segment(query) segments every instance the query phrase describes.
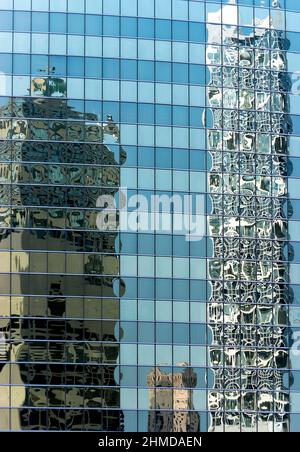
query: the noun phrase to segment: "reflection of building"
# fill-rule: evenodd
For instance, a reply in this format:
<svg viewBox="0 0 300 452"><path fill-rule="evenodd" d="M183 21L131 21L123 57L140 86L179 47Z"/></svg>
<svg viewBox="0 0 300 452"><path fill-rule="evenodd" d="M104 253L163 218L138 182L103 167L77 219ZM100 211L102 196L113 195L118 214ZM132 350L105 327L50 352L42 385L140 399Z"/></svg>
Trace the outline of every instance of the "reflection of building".
<svg viewBox="0 0 300 452"><path fill-rule="evenodd" d="M200 428L200 422L198 413L194 411L193 400L193 389L197 384L197 377L192 368L186 367L182 372L170 373L163 372L157 367L152 370L147 379L147 384L149 388L149 401L148 432L197 432Z"/></svg>
<svg viewBox="0 0 300 452"><path fill-rule="evenodd" d="M287 63L284 51L286 44L284 34L271 25L271 29L260 28L247 37L235 25L223 27L223 47L213 44L217 38L213 26L207 37L211 43L207 50L207 62L211 64L208 94L213 120L212 127L208 132L208 140L212 161L212 170L208 178L213 206L209 223L214 245L214 258L210 261L209 272L212 288L212 293L208 308L209 322L213 337L210 354L215 376L214 388L209 394L209 406L212 418L211 431L232 430L287 431L289 422L289 394L284 385L284 369L289 366L286 333L288 318L285 307L289 302L289 268L284 256L284 250L288 236L288 225L284 207L286 202L288 165L288 138L283 134L291 132L291 124L288 114L288 81L286 73ZM223 7L223 18L226 24L227 6ZM267 27L268 15L265 22L259 25Z"/></svg>
<svg viewBox="0 0 300 452"><path fill-rule="evenodd" d="M119 317L119 301L116 286L119 282L119 259L115 250L116 232L100 232L96 226L97 211L96 206L98 197L103 194L116 194L119 184L119 165L125 160L125 152L118 146L119 130L110 117L105 125L98 124L96 116L86 113L87 120L77 111L70 109L64 97L66 88L63 79L45 79L32 82L33 95L55 97L15 98L2 111L8 118L1 123L1 160L13 161L1 164L1 251L1 271L0 286L1 294L6 294L7 318L0 323L7 342L7 364L2 367L2 373L9 376L5 382L16 386L0 388L2 405L17 408L1 416L0 429L10 429L89 430L122 430L122 416L119 391L114 376L119 349L115 336L115 327ZM49 87L39 92L40 86Z"/></svg>

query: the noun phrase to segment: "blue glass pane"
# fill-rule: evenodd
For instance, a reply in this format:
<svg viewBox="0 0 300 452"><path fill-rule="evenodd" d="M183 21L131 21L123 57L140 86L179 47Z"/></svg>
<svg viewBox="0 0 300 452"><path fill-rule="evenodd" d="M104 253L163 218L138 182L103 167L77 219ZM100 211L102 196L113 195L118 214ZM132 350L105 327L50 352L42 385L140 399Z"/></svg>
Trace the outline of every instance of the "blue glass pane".
<svg viewBox="0 0 300 452"><path fill-rule="evenodd" d="M103 78L112 78L112 79L121 77L120 76L119 71L120 69L119 60L109 59L103 59Z"/></svg>
<svg viewBox="0 0 300 452"><path fill-rule="evenodd" d="M101 59L97 58L85 58L85 73L86 77L92 77L101 78L102 76L102 63Z"/></svg>
<svg viewBox="0 0 300 452"><path fill-rule="evenodd" d="M30 55L22 55L14 54L13 59L13 65L14 73L19 74L30 74Z"/></svg>
<svg viewBox="0 0 300 452"><path fill-rule="evenodd" d="M137 61L133 60L121 60L120 63L120 69L121 73L120 75L121 79L130 80L136 80L137 76Z"/></svg>
<svg viewBox="0 0 300 452"><path fill-rule="evenodd" d="M125 37L137 37L138 34L137 29L137 19L135 18L122 17L121 20L121 35Z"/></svg>
<svg viewBox="0 0 300 452"><path fill-rule="evenodd" d="M138 112L139 122L141 123L154 124L154 105L148 104L141 104L141 102L138 106Z"/></svg>
<svg viewBox="0 0 300 452"><path fill-rule="evenodd" d="M139 37L153 39L154 37L154 20L152 19L138 19L138 35Z"/></svg>
<svg viewBox="0 0 300 452"><path fill-rule="evenodd" d="M129 234L122 233L120 236L120 240L122 244L122 252L128 254L136 254L137 252L137 236L134 234Z"/></svg>
<svg viewBox="0 0 300 452"><path fill-rule="evenodd" d="M180 300L182 301L189 300L189 281L187 280L173 280L173 298L176 300ZM173 324L173 328L179 327L178 326L178 325ZM188 344L188 340L184 342ZM184 238L181 239L184 240ZM185 326L188 327L188 325Z"/></svg>
<svg viewBox="0 0 300 452"><path fill-rule="evenodd" d="M102 33L102 20L101 16L98 16L86 15L86 19L85 17L86 23L85 29L87 35L96 35L100 36Z"/></svg>
<svg viewBox="0 0 300 452"><path fill-rule="evenodd" d="M125 102L121 103L121 122L128 123L136 123L138 122L137 111L137 105L134 103L123 103Z"/></svg>
<svg viewBox="0 0 300 452"><path fill-rule="evenodd" d="M103 16L103 35L106 36L119 36L120 34L120 22L118 17L110 16Z"/></svg>
<svg viewBox="0 0 300 452"><path fill-rule="evenodd" d="M176 83L189 83L189 66L186 64L177 63L173 63L173 68L172 66L173 72L172 71L173 77L173 82Z"/></svg>
<svg viewBox="0 0 300 452"><path fill-rule="evenodd" d="M205 258L207 254L206 247L207 247L207 243L205 239L204 239L197 241L193 242L192 246L190 248L190 252L192 256L197 257L201 257Z"/></svg>
<svg viewBox="0 0 300 452"><path fill-rule="evenodd" d="M286 8L292 10L296 11L300 11L300 5L298 0L285 0L286 4Z"/></svg>
<svg viewBox="0 0 300 452"><path fill-rule="evenodd" d="M32 15L32 31L35 32L48 32L49 30L49 17L48 13L40 12L33 12Z"/></svg>
<svg viewBox="0 0 300 452"><path fill-rule="evenodd" d="M205 75L206 73L205 66L204 66L192 64L190 65L189 66L189 71L190 83L193 84L205 84Z"/></svg>
<svg viewBox="0 0 300 452"><path fill-rule="evenodd" d="M205 153L200 151L191 150L190 153L190 166L191 170L203 170L206 168L205 161Z"/></svg>
<svg viewBox="0 0 300 452"><path fill-rule="evenodd" d="M156 105L155 110L156 124L167 125L171 125L172 121L172 110L171 106L163 105Z"/></svg>
<svg viewBox="0 0 300 452"><path fill-rule="evenodd" d="M174 168L179 169L187 170L189 167L189 154L187 150L174 149L173 152L173 162ZM188 248L186 248L188 242L184 242L185 249L188 250ZM180 244L182 241L182 237L180 237ZM185 255L188 255L188 251L187 254Z"/></svg>
<svg viewBox="0 0 300 452"><path fill-rule="evenodd" d="M14 15L14 30L18 32L23 32L30 31L31 25L31 16L30 12L27 12L23 11L21 12L15 12Z"/></svg>
<svg viewBox="0 0 300 452"><path fill-rule="evenodd" d="M189 25L189 37L190 41L195 42L205 42L206 37L205 26L206 25L202 24L190 22Z"/></svg>
<svg viewBox="0 0 300 452"><path fill-rule="evenodd" d="M176 127L176 125L181 126L179 125L184 126L189 124L189 111L188 107L179 106L175 106L177 107L173 108L173 123Z"/></svg>
<svg viewBox="0 0 300 452"><path fill-rule="evenodd" d="M84 75L84 58L82 57L68 57L68 75L76 77L76 76L81 77L85 76Z"/></svg>
<svg viewBox="0 0 300 452"><path fill-rule="evenodd" d="M172 28L171 21L167 20L156 20L155 23L155 35L157 39L159 39L170 40L172 36Z"/></svg>
<svg viewBox="0 0 300 452"><path fill-rule="evenodd" d="M139 61L138 64L138 79L143 80L150 81L154 80L154 62L146 61Z"/></svg>
<svg viewBox="0 0 300 452"><path fill-rule="evenodd" d="M139 254L148 254L153 255L154 253L154 239L153 235L149 234L140 234L138 237L138 250Z"/></svg>
<svg viewBox="0 0 300 452"><path fill-rule="evenodd" d="M165 300L171 300L172 298L172 280L162 279L157 279L156 282L156 295L158 299Z"/></svg>
<svg viewBox="0 0 300 452"><path fill-rule="evenodd" d="M172 164L172 154L170 149L164 148L156 148L156 166L159 168L171 168Z"/></svg>
<svg viewBox="0 0 300 452"><path fill-rule="evenodd" d="M288 32L287 31L286 35L288 42L288 50L292 51L293 52L300 52L300 42L299 35L300 33Z"/></svg>
<svg viewBox="0 0 300 452"><path fill-rule="evenodd" d="M153 148L145 147L139 147L138 150L138 164L142 167L154 167L154 152Z"/></svg>
<svg viewBox="0 0 300 452"><path fill-rule="evenodd" d="M154 291L155 281L152 279L145 278L141 278L139 279L138 280L138 293L140 298L149 299L153 299L154 295Z"/></svg>
<svg viewBox="0 0 300 452"><path fill-rule="evenodd" d="M156 76L156 80L159 81L167 82L171 82L172 78L172 65L171 63L157 62L155 65Z"/></svg>
<svg viewBox="0 0 300 452"><path fill-rule="evenodd" d="M0 29L1 31L5 31L12 30L12 17L13 15L11 11L1 11L0 14Z"/></svg>
<svg viewBox="0 0 300 452"><path fill-rule="evenodd" d="M68 14L68 33L81 34L85 33L84 32L84 15L76 14Z"/></svg>
<svg viewBox="0 0 300 452"><path fill-rule="evenodd" d="M203 125L203 110L202 108L192 107L190 109L190 125L194 127L202 127Z"/></svg>
<svg viewBox="0 0 300 452"><path fill-rule="evenodd" d="M12 55L10 54L0 54L0 71L6 73L11 73L12 71Z"/></svg>
<svg viewBox="0 0 300 452"><path fill-rule="evenodd" d="M172 26L172 37L174 40L181 41L188 41L189 37L189 26L188 22L178 21L173 21Z"/></svg>
<svg viewBox="0 0 300 452"><path fill-rule="evenodd" d="M66 14L60 13L50 13L50 32L61 33L66 33L67 23L67 18Z"/></svg>

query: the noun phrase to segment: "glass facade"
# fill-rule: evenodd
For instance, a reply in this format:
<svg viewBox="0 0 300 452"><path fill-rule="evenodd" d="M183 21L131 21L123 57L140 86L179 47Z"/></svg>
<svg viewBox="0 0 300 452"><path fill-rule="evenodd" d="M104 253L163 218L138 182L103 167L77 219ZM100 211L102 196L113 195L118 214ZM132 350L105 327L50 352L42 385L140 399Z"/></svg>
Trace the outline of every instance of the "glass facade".
<svg viewBox="0 0 300 452"><path fill-rule="evenodd" d="M176 432L300 431L300 133L300 44L300 1L294 0L49 0L0 0L0 431L36 430L73 431ZM151 214L171 221L169 230L141 226L147 207L126 205L134 220L125 229L122 222L123 205L135 199L152 202L153 194L169 201L151 210ZM192 237L176 227L184 199L201 200L202 228Z"/></svg>

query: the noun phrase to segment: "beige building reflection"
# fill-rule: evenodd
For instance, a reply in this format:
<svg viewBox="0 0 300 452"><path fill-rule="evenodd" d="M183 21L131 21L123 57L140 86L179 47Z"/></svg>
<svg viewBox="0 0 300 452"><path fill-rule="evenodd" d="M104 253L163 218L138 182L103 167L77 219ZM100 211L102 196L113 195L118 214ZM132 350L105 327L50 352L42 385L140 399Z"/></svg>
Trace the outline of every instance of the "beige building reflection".
<svg viewBox="0 0 300 452"><path fill-rule="evenodd" d="M197 412L194 411L193 398L193 389L197 384L197 376L192 368L185 367L187 364L182 363L183 371L172 373L163 372L159 367L153 369L147 378L147 384L149 388L149 401L148 432L198 432L200 429L200 418Z"/></svg>
<svg viewBox="0 0 300 452"><path fill-rule="evenodd" d="M114 151L109 148L119 143L119 129L109 116L105 124L100 124L94 114L85 115L69 107L65 99L66 87L65 80L52 78L34 79L31 88L34 99L13 99L1 110L1 116L9 116L12 110L13 119L2 120L0 126L1 138L14 140L0 142L1 161L13 159L13 163L1 163L0 168L1 185L0 194L1 202L0 215L1 235L0 304L1 308L0 331L0 405L8 408L0 410L0 430L65 430L122 430L122 413L120 409L120 394L114 378L114 373L119 351L114 334L116 323L119 319L119 296L124 288L119 278L119 258L115 251L116 231L101 233L97 230L97 198L102 194L115 194L118 190L120 175L119 165L126 159L124 150Z"/></svg>

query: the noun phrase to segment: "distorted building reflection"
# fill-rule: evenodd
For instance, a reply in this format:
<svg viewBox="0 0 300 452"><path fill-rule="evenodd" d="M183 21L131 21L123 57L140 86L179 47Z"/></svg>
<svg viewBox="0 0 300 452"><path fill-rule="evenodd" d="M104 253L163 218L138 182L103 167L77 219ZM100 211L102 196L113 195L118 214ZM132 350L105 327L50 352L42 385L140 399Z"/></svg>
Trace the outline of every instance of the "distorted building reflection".
<svg viewBox="0 0 300 452"><path fill-rule="evenodd" d="M104 194L116 195L119 185L120 167L126 158L125 152L119 145L119 129L110 116L103 125L96 115L88 111L82 112L70 107L65 99L67 87L64 79L48 77L32 80L32 98L10 98L2 109L1 135L5 140L0 143L1 160L8 163L1 163L1 249L11 251L1 252L0 294L6 294L6 319L1 319L1 328L6 345L6 354L2 367L2 381L8 383L0 388L2 406L12 406L1 416L0 429L21 430L123 430L123 416L120 407L120 390L116 383L114 376L119 349L115 336L115 327L119 317L119 297L124 288L119 276L119 260L115 246L118 235L116 230L101 232L97 229L97 198ZM8 384L16 385L12 392Z"/></svg>
<svg viewBox="0 0 300 452"><path fill-rule="evenodd" d="M163 371L158 367L153 369L147 378L147 384L149 388L149 401L148 432L196 432L200 431L200 421L199 414L195 411L193 403L193 388L197 387L197 376L191 367L184 367L188 364L182 363L183 370L179 372L170 373Z"/></svg>
<svg viewBox="0 0 300 452"><path fill-rule="evenodd" d="M208 26L208 36L207 61L210 73L208 95L211 117L208 134L208 142L212 160L212 168L209 177L209 186L212 202L212 214L209 219L209 226L214 248L214 255L209 264L209 276L211 280L212 292L208 307L209 325L213 334L210 356L215 376L214 389L209 392L209 407L211 414L211 431L287 431L289 427L289 393L283 379L289 364L289 356L286 330L289 324L288 305L291 301L291 294L288 289L289 269L284 256L285 242L288 238L288 225L286 209L289 139L285 134L291 133L291 122L289 114L287 62L284 50L288 45L280 22L284 19L280 10L275 10L271 18L267 9L262 19L257 19L258 28L249 30L238 27L238 7L231 5L222 7L222 21L231 25L222 25L222 38L217 33L217 26ZM213 12L208 21L216 22Z"/></svg>

